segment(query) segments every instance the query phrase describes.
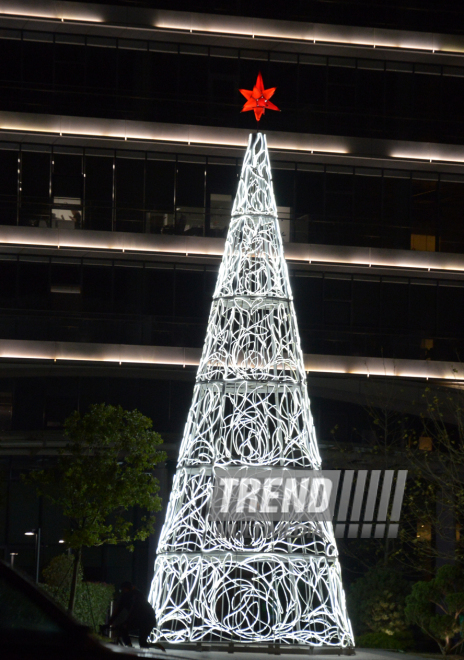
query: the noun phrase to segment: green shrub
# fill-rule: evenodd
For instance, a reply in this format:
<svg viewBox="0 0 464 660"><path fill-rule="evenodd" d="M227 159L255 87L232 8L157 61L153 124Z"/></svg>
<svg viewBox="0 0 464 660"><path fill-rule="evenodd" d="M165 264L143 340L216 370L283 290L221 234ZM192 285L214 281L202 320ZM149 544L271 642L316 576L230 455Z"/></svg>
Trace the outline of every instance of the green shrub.
<svg viewBox="0 0 464 660"><path fill-rule="evenodd" d="M409 631L401 633L397 633L390 635L384 632L372 632L356 637L356 646L362 648L373 648L394 650L401 651L405 651L414 647L414 639L412 633Z"/></svg>
<svg viewBox="0 0 464 660"><path fill-rule="evenodd" d="M384 633L389 636L403 632L407 629L404 614L405 595L409 592L410 586L394 568L379 566L371 569L365 575L354 582L348 595L348 609L353 626L357 635L363 635L371 631L375 633Z"/></svg>
<svg viewBox="0 0 464 660"><path fill-rule="evenodd" d="M50 587L56 587L60 589L70 589L73 565L73 558L66 554L62 554L53 558L47 567L42 570L43 583ZM82 566L79 564L78 571L78 583L80 584L83 579L83 573Z"/></svg>
<svg viewBox="0 0 464 660"><path fill-rule="evenodd" d="M464 614L464 569L459 565L443 565L438 569L435 577L429 581L420 581L413 585L412 592L406 599L405 613L408 621L418 626L437 643L443 655L449 654L463 645L463 625L462 618Z"/></svg>
<svg viewBox="0 0 464 660"><path fill-rule="evenodd" d="M83 581L83 572L80 566L78 577L74 615L79 622L98 632L99 626L105 623L107 613L115 591L114 585L88 582ZM67 611L69 600L72 573L73 557L62 555L54 558L43 572L44 583L41 585L52 598Z"/></svg>

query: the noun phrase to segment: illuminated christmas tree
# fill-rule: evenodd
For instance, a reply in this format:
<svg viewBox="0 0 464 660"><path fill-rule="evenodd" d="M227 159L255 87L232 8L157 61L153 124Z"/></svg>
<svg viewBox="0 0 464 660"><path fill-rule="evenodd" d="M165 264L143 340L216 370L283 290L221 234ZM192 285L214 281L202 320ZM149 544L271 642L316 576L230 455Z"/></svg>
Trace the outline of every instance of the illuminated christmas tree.
<svg viewBox="0 0 464 660"><path fill-rule="evenodd" d="M208 518L214 473L218 467L245 466L320 469L320 460L308 396L302 353L278 221L265 134L250 135L208 323L207 333L164 525L161 533L150 599L156 611L157 625L152 634L152 641L217 643L228 642L305 644L313 646L350 647L354 642L346 611L337 552L331 523L306 522L303 535L286 523L276 522L269 535L261 525L235 528L233 535L224 534L220 524Z"/></svg>

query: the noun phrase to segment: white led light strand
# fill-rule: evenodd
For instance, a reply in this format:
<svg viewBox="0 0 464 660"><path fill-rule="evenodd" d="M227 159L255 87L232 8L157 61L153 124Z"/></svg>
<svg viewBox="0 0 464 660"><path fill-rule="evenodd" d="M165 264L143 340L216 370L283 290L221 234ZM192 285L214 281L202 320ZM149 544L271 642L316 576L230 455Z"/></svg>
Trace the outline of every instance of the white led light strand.
<svg viewBox="0 0 464 660"><path fill-rule="evenodd" d="M215 468L231 466L274 466L319 469L321 464L307 392L304 365L278 221L265 135L258 133L250 136L210 314L208 328L163 529L161 534L150 596L158 620L150 639L172 642L268 642L345 648L353 645L353 636L346 610L337 551L331 524L323 522L291 523L280 521L265 525L259 520L231 525L209 520L208 513Z"/></svg>

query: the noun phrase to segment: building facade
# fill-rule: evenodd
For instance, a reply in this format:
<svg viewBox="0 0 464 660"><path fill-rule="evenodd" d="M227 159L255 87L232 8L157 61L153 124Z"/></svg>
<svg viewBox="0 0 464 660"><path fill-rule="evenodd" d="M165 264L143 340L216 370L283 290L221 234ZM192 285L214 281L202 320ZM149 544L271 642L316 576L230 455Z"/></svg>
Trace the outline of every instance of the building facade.
<svg viewBox="0 0 464 660"><path fill-rule="evenodd" d="M164 439L169 461L157 470L167 499L205 332L210 305L248 134L256 126L252 113L241 114L239 87L250 88L261 70L266 86L277 86L275 100L282 113L267 113L259 126L268 136L279 217L301 336L315 421L323 453L336 424L343 443L368 443L370 431L362 409L368 395L381 402L380 380L388 379L405 411L425 383L441 385L461 377L460 356L464 355L464 155L461 101L464 97L464 37L450 34L404 31L379 26L325 24L212 14L81 3L0 3L0 446L4 493L0 524L0 545L6 558L17 551L16 564L33 572L35 547L23 532L41 527L44 564L59 551L61 519L19 481L22 471L51 464L63 442L62 425L69 412L102 401L138 409L151 418ZM89 550L85 565L88 578L115 582L130 578L145 588L151 575L156 538L128 553L117 547Z"/></svg>

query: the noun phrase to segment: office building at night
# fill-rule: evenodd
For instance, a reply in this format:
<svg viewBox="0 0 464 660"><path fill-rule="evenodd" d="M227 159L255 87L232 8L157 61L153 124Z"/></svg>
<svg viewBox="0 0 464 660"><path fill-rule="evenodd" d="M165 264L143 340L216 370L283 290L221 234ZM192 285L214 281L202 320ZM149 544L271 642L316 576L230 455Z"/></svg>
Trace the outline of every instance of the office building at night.
<svg viewBox="0 0 464 660"><path fill-rule="evenodd" d="M371 432L363 411L367 395L382 403L380 377L394 389L398 407L408 411L427 379L433 387L459 378L464 345L464 125L461 118L464 95L464 36L454 34L451 19L436 33L405 19L404 31L370 13L371 24L330 21L312 23L309 8L305 16L229 16L225 11L191 13L171 10L118 5L16 1L0 1L0 443L5 505L0 517L0 544L5 558L17 551L16 564L33 572L35 547L23 532L41 527L44 564L57 553L62 520L19 481L22 471L50 465L63 441L63 421L75 408L84 413L91 403L104 402L137 409L152 418L169 457L165 466L156 469L167 501L205 333L209 310L249 132L257 126L252 113L240 113L243 101L238 88L251 89L260 70L266 87L278 87L273 99L282 112L267 113L258 127L267 133L278 211L303 350L314 419L323 457L335 425L346 446L369 442ZM132 556L122 546L88 550L86 577L111 582L130 579L143 586L151 577L157 539L138 544Z"/></svg>

